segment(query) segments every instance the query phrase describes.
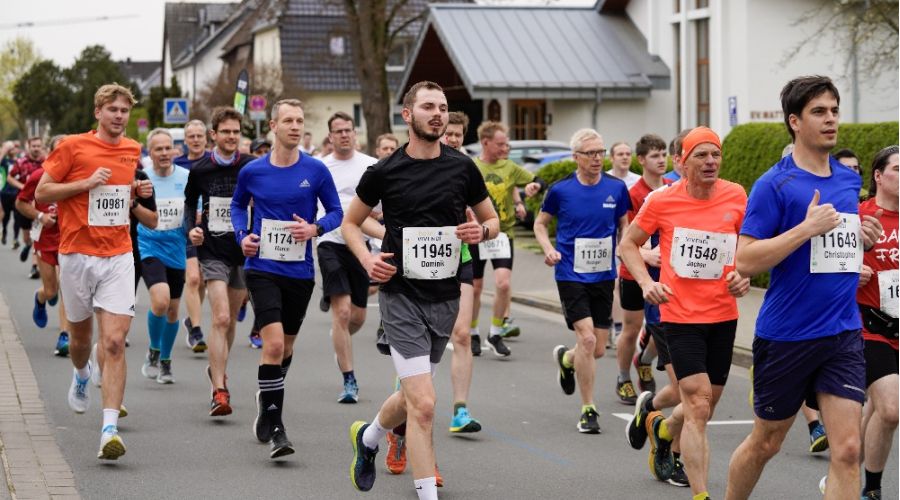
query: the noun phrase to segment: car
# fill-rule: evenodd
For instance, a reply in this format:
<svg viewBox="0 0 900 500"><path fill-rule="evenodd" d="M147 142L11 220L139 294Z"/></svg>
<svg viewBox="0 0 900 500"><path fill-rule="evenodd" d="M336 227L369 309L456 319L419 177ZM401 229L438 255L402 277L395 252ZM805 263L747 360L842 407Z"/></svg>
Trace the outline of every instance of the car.
<svg viewBox="0 0 900 500"><path fill-rule="evenodd" d="M537 173L537 171L545 165L558 161L571 160L572 158L572 151L567 149L568 150L533 154L530 154L523 157L521 166L532 173Z"/></svg>
<svg viewBox="0 0 900 500"><path fill-rule="evenodd" d="M571 150L568 144L558 141L536 140L512 140L508 142L510 146L509 159L522 166L525 156L543 153L558 152L570 152ZM465 146L466 150L470 156L475 157L479 155L481 151L481 143L473 143Z"/></svg>

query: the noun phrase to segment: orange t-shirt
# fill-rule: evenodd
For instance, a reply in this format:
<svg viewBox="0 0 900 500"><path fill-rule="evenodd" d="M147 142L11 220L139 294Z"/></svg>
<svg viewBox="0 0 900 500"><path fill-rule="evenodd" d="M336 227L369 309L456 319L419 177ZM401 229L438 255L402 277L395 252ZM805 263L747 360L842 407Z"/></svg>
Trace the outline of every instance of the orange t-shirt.
<svg viewBox="0 0 900 500"><path fill-rule="evenodd" d="M132 139L123 137L117 145L108 144L97 138L95 131L69 136L52 152L43 165L45 173L58 183L69 183L89 178L100 167L109 168L112 173L105 186L127 186L130 191L140 156L140 145ZM83 192L57 202L60 237L59 254L77 253L101 257L109 257L131 252L132 248L127 217L123 225L89 225L89 192ZM117 202L121 200L98 200L104 203ZM127 204L124 208L127 216L129 211ZM116 205L118 211L123 208Z"/></svg>
<svg viewBox="0 0 900 500"><path fill-rule="evenodd" d="M708 200L696 199L687 193L687 183L682 181L649 197L633 222L647 233L660 232L661 270L660 282L667 285L672 291L669 302L659 305L662 322L701 324L715 323L738 319L738 310L735 297L729 294L725 277L734 269L734 256L737 238L746 209L747 195L740 185L719 178L713 197ZM703 276L717 269L723 263L721 276L713 279L698 279L691 277L693 273Z"/></svg>

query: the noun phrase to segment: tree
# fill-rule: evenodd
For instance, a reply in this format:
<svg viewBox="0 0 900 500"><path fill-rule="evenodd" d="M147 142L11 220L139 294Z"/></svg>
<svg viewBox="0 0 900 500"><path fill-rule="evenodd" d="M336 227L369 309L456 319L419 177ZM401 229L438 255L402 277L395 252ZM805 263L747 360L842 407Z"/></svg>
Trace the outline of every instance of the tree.
<svg viewBox="0 0 900 500"><path fill-rule="evenodd" d="M73 92L69 85L63 70L50 60L43 60L32 66L28 72L18 78L13 87L13 99L22 115L31 119L36 119L54 124L60 123L73 96Z"/></svg>
<svg viewBox="0 0 900 500"><path fill-rule="evenodd" d="M132 84L122 72L118 64L112 60L109 52L99 44L85 48L71 67L64 70L64 74L69 86L72 90L72 95L64 113L59 122L53 122L54 131L61 133L77 133L91 129L95 121L94 114L94 95L97 89L102 85L115 82L130 87L136 98L141 99L136 87Z"/></svg>
<svg viewBox="0 0 900 500"><path fill-rule="evenodd" d="M164 99L182 97L182 91L174 74L168 87L158 86L151 88L146 105L147 109L149 126L151 129L163 126L163 113Z"/></svg>
<svg viewBox="0 0 900 500"><path fill-rule="evenodd" d="M24 138L26 134L26 125L13 97L13 86L18 79L29 71L34 64L40 60L40 54L30 39L21 36L7 41L0 50L0 137L7 137L14 134Z"/></svg>

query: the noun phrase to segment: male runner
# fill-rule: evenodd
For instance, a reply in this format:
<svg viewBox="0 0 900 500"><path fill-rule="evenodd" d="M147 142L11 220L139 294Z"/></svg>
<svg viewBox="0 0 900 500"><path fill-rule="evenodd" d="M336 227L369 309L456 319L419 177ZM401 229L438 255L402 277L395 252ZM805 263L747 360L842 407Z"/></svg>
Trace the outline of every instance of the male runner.
<svg viewBox="0 0 900 500"><path fill-rule="evenodd" d="M642 289L645 300L659 305L665 337L681 395L681 402L667 420L658 411L647 415L646 422L651 438L650 464L652 473L658 480L667 480L675 470L670 444L675 436L681 435L682 458L695 500L707 499L709 448L706 435L706 426L721 396L730 368L738 315L736 298L749 292L749 279L741 277L734 269L734 255L737 236L744 213L746 195L741 185L718 178L721 159L721 141L713 131L705 127L697 127L684 138L682 149L682 169L685 177L676 184L649 197L630 226L621 244L621 258ZM657 282L650 277L639 249L657 230L660 234L661 276Z"/></svg>
<svg viewBox="0 0 900 500"><path fill-rule="evenodd" d="M383 159L391 155L400 145L399 139L391 133L381 134L376 139L375 157L379 160Z"/></svg>
<svg viewBox="0 0 900 500"><path fill-rule="evenodd" d="M32 173L41 167L43 160L43 143L41 137L31 137L26 142L26 155L15 162L9 171L7 183L18 191L22 189L25 183ZM32 221L15 209L13 215L15 222L23 231L22 237L24 245L19 255L20 261L24 262L29 258L32 245L31 231ZM32 279L37 279L38 272L35 258L28 276Z"/></svg>
<svg viewBox="0 0 900 500"><path fill-rule="evenodd" d="M13 250L19 248L18 236L19 234L19 228L13 216L15 201L17 195L17 191L7 180L9 176L9 171L18 158L20 153L20 145L18 141L5 141L0 148L0 203L0 213L2 213L2 236L0 236L0 243L6 246L8 233L8 226L11 219L13 222Z"/></svg>
<svg viewBox="0 0 900 500"><path fill-rule="evenodd" d="M828 156L836 143L839 118L839 92L828 77L814 76L793 79L780 92L786 125L795 145L793 153L782 159L754 183L738 246L738 270L747 277L771 269L771 281L757 319L754 343L754 423L752 431L731 456L726 499L748 499L767 462L776 454L804 400L811 409L819 409L829 436L830 461L825 499L845 499L859 495L860 422L866 374L860 315L855 302L863 250L872 248L882 231L878 216L858 216L859 175Z"/></svg>
<svg viewBox="0 0 900 500"><path fill-rule="evenodd" d="M575 132L570 142L577 166L576 171L552 186L546 195L534 225L534 234L544 253L546 265L555 267L555 277L567 325L576 335L576 346L572 350L561 344L554 349L554 357L558 365L560 386L566 395L573 394L577 380L582 401L581 417L576 427L580 433L600 434L599 415L593 400L593 389L597 359L604 355L609 332L614 282L616 277L615 256L616 243L628 225L627 213L631 207L627 189L623 181L603 173L603 160L606 152L601 135L593 129L582 129ZM548 226L554 216L557 220L556 248L550 241Z"/></svg>
<svg viewBox="0 0 900 500"><path fill-rule="evenodd" d="M671 159L673 170L664 175L664 178L670 181L675 182L681 179L682 175L681 158L680 159L681 149L681 145L684 138L692 129L683 129L677 136L670 141L668 151L669 156Z"/></svg>
<svg viewBox="0 0 900 500"><path fill-rule="evenodd" d="M632 159L632 151L629 145L624 142L616 142L610 148L610 155L612 166L606 173L612 176L624 181L629 191L642 176L630 171Z"/></svg>
<svg viewBox="0 0 900 500"><path fill-rule="evenodd" d="M304 126L304 115L301 101L294 99L284 99L273 104L269 126L275 136L274 150L269 154L250 163L240 171L231 206L231 221L245 258L246 279L263 344L258 372L257 413L253 433L260 442L271 442L270 458L275 459L295 452L287 437L282 417L284 398L284 380L291 363L294 343L304 318L310 297L315 285L312 247L308 244L312 238L338 226L342 215L339 199L330 172L321 162L301 152L299 148ZM325 207L326 215L315 220L318 200ZM252 226L246 209L253 199Z"/></svg>
<svg viewBox="0 0 900 500"><path fill-rule="evenodd" d="M89 359L93 326L91 317L96 314L99 326L100 344L105 356L101 368L106 375L106 383L102 385L103 421L98 458L115 460L126 452L125 446L118 433L117 424L125 387L126 365L124 354L125 340L134 312L133 274L134 266L128 229L128 206L134 203L134 196L148 197L153 194L150 182L135 182L134 175L140 156L140 144L123 136L130 111L136 101L130 90L115 83L99 87L94 99L94 115L98 122L97 131L71 136L64 140L44 163L44 173L35 191L35 200L40 203L58 203L60 236L60 287L66 302L66 315L71 325L70 351L74 369L68 397L70 408L82 414L89 408L90 396L88 384L92 369Z"/></svg>
<svg viewBox="0 0 900 500"><path fill-rule="evenodd" d="M351 465L351 480L356 488L365 491L372 489L375 477L374 461L380 441L389 430L406 421L408 450L418 498L437 499L432 431L435 400L432 378L434 369L441 358L458 314L459 288L458 272L460 240L471 245L496 236L499 229L483 179L474 163L467 157L440 143L447 121L447 101L441 88L433 82L418 82L404 95L402 115L410 130L410 141L386 160L370 168L362 178L342 224L342 232L349 248L363 264L371 278L383 283L379 299L385 335L402 388L387 399L370 425L358 420L349 430L355 457ZM366 248L359 228L379 201L383 206L386 224L384 252L374 257Z"/></svg>
<svg viewBox="0 0 900 500"><path fill-rule="evenodd" d="M198 249L198 259L212 310L212 332L208 339L209 361L207 372L212 388L209 416L225 416L231 414L230 395L225 381L228 357L234 338L236 317L246 294L246 288L242 270L244 259L240 246L235 241L231 217L231 202L240 169L253 158L237 151L240 135L242 115L232 108L223 107L214 110L211 120L211 133L215 146L209 157L197 160L191 169L185 191L184 219L190 240ZM202 195L202 217L200 226L194 227L195 211Z"/></svg>

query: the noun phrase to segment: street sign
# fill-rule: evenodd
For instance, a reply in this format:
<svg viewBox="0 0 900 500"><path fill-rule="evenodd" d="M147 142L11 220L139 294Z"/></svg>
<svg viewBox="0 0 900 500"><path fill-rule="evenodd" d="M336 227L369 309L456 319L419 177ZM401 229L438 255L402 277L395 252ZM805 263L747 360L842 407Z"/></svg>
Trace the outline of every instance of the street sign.
<svg viewBox="0 0 900 500"><path fill-rule="evenodd" d="M137 125L138 133L143 134L148 132L149 127L149 123L147 119L145 118L139 118L137 121Z"/></svg>
<svg viewBox="0 0 900 500"><path fill-rule="evenodd" d="M729 112L729 123L731 127L738 126L737 107L737 96L731 96L728 98Z"/></svg>
<svg viewBox="0 0 900 500"><path fill-rule="evenodd" d="M187 98L166 98L164 101L164 115L163 119L164 123L173 124L184 124L188 122L189 118L189 103Z"/></svg>
<svg viewBox="0 0 900 500"><path fill-rule="evenodd" d="M258 121L264 121L266 118L266 112L267 102L265 96L261 95L252 95L249 99L249 115L251 120Z"/></svg>
<svg viewBox="0 0 900 500"><path fill-rule="evenodd" d="M247 70L245 69L240 72L238 77L234 99L234 108L242 115L246 112L247 98L249 91L249 76Z"/></svg>

